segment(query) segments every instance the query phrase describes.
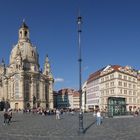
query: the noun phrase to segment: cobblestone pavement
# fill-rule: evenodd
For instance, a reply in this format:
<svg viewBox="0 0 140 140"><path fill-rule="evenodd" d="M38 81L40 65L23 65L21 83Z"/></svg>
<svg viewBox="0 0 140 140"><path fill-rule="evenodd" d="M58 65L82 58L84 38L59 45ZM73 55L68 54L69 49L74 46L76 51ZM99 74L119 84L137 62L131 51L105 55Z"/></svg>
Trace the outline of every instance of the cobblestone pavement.
<svg viewBox="0 0 140 140"><path fill-rule="evenodd" d="M136 117L120 118L105 118L103 121L102 125L98 126L96 126L95 122L95 118L90 114L84 114L84 125L85 133L80 135L78 134L79 122L78 114L73 116L69 114L65 114L63 119L59 120L55 120L55 116L43 116L36 114L35 115L31 114L25 114L17 113L13 114L13 119L11 124L9 125L3 125L3 115L1 111L0 114L0 140L140 140L140 116Z"/></svg>

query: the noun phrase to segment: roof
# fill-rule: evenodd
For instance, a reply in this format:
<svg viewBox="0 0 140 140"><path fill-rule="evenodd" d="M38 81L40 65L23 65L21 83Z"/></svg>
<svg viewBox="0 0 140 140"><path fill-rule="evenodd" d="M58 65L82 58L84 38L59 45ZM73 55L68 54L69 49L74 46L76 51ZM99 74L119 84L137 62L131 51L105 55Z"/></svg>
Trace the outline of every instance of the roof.
<svg viewBox="0 0 140 140"><path fill-rule="evenodd" d="M119 71L119 68L122 66L118 65L111 65L104 67L101 69L95 72L90 75L87 81L87 83L89 83L94 80L98 79L101 75L100 75L102 71L106 69L108 67L109 68L113 68L114 71Z"/></svg>
<svg viewBox="0 0 140 140"><path fill-rule="evenodd" d="M20 28L27 28L28 30L28 27L25 22L24 20Z"/></svg>
<svg viewBox="0 0 140 140"><path fill-rule="evenodd" d="M79 97L80 95L81 94L77 91L74 91L73 96L74 97Z"/></svg>
<svg viewBox="0 0 140 140"><path fill-rule="evenodd" d="M95 80L101 77L102 76L108 75L109 74L115 71L119 71L119 72L127 74L132 76L137 77L137 70L134 69L129 66L123 66L125 67L118 65L109 65L95 72L90 75L87 81L87 84L90 83L90 82Z"/></svg>
<svg viewBox="0 0 140 140"><path fill-rule="evenodd" d="M88 83L94 80L99 78L100 76L101 71L103 71L103 70L105 67L89 75L89 77L87 81L87 83Z"/></svg>

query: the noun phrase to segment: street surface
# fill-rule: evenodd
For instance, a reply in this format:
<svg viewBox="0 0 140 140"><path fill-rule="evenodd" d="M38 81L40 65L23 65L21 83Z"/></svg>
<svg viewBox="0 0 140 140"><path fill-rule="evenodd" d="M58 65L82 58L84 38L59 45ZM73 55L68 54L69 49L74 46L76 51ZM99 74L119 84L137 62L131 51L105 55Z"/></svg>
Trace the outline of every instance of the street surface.
<svg viewBox="0 0 140 140"><path fill-rule="evenodd" d="M8 125L3 125L3 114L4 113L0 112L0 140L140 140L140 116L136 117L106 118L103 121L102 125L98 126L96 126L95 119L91 113L85 113L84 116L84 125L85 133L80 135L78 134L79 122L78 113L73 116L70 114L65 114L63 118L60 120L56 120L54 115L47 116L43 116L38 114L30 114L14 113L13 116L12 122Z"/></svg>

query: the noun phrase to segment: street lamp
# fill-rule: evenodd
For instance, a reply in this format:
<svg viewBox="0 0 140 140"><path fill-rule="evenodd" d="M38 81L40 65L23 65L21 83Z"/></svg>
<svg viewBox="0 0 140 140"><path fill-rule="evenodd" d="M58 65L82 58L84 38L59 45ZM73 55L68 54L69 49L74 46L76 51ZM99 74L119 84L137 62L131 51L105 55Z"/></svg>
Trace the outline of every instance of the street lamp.
<svg viewBox="0 0 140 140"><path fill-rule="evenodd" d="M84 133L83 123L83 119L82 104L82 78L81 65L82 61L81 54L81 35L82 29L81 31L82 18L80 15L77 19L78 29L78 41L79 55L79 60L78 58L79 66L79 87L80 101L80 105L79 120L79 132L80 134Z"/></svg>

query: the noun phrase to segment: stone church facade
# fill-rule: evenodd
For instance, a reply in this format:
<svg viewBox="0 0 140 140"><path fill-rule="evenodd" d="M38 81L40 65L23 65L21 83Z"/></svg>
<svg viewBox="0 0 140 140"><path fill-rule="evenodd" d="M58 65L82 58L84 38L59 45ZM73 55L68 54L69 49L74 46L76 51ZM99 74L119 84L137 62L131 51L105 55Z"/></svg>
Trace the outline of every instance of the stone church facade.
<svg viewBox="0 0 140 140"><path fill-rule="evenodd" d="M39 56L36 47L33 46L30 40L29 35L29 29L27 25L23 22L20 28L18 33L19 37L17 43L13 48L10 55L10 61L8 66L6 66L4 61L3 59L0 65L0 102L2 102L6 103L13 109L18 109L37 108L39 107L52 109L53 107L53 86L54 80L52 75L49 60L47 55L44 63L44 67L43 72L40 68L39 61Z"/></svg>

